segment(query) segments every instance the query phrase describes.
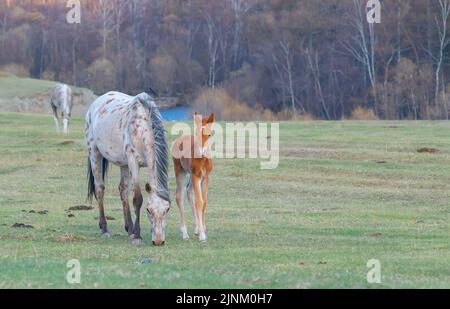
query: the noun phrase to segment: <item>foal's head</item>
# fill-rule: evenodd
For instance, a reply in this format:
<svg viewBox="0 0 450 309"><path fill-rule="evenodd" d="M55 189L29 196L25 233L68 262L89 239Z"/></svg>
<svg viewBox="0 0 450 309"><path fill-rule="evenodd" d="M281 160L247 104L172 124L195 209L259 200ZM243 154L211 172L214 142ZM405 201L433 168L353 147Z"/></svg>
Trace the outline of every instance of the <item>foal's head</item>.
<svg viewBox="0 0 450 309"><path fill-rule="evenodd" d="M196 112L194 115L195 125L195 134L197 138L201 139L202 143L202 145L205 145L208 140L211 136L212 126L215 121L215 113L211 113L211 114L208 118L203 117Z"/></svg>
<svg viewBox="0 0 450 309"><path fill-rule="evenodd" d="M153 188L147 183L145 187L146 190L149 195L148 196L147 212L149 220L151 224L152 241L155 246L160 246L165 244L165 231L167 223L166 220L170 207L170 203L167 199L163 198L156 192L156 188Z"/></svg>

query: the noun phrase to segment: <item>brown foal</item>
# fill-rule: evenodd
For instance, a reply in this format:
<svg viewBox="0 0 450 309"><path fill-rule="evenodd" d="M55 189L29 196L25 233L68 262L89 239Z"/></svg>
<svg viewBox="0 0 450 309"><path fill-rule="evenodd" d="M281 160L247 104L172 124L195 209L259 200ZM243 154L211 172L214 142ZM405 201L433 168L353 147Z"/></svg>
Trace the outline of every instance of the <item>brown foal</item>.
<svg viewBox="0 0 450 309"><path fill-rule="evenodd" d="M209 180L209 176L213 168L209 147L207 142L211 135L211 129L212 125L215 121L215 114L213 113L206 119L202 119L201 115L195 113L194 117L195 127L195 136L182 136L175 140L172 151L176 180L176 200L180 213L180 221L182 237L186 241L189 237L185 223L184 210L184 196L185 192L184 181L186 174L189 174L189 181L186 187L188 194L188 200L193 214L195 231L195 235L198 235L200 241L206 241L206 235L205 214L207 202L207 193Z"/></svg>

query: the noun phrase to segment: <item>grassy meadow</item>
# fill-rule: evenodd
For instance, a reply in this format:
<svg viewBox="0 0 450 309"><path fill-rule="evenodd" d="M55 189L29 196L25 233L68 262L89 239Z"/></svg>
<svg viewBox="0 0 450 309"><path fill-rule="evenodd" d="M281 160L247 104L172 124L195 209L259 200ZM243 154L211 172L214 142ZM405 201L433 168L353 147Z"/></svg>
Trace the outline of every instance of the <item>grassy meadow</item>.
<svg viewBox="0 0 450 309"><path fill-rule="evenodd" d="M124 230L122 208L118 192L118 167L112 167L107 185L106 214L115 220L109 220L110 239L101 239L98 227L96 203L91 211L68 211L69 206L86 205L86 151L83 138L83 118L73 120L70 137L74 144L63 144L64 136L54 131L54 124L50 115L30 115L0 113L0 288L331 288L450 288L450 122L316 122L280 123L280 164L276 170L259 170L259 160L241 159L216 159L210 186L207 215L208 243L202 245L193 236L191 209L186 205L190 241L181 241L178 210L174 201L169 216L165 247L150 246L150 226L144 214L142 225L145 246L137 249L131 245ZM368 259L378 259L381 264L382 284L369 284L366 279ZM66 283L67 262L77 258L81 264L81 283L73 285ZM438 153L417 153L421 147L437 148ZM34 228L12 228L15 223L30 225ZM170 186L173 199L174 179L171 168Z"/></svg>

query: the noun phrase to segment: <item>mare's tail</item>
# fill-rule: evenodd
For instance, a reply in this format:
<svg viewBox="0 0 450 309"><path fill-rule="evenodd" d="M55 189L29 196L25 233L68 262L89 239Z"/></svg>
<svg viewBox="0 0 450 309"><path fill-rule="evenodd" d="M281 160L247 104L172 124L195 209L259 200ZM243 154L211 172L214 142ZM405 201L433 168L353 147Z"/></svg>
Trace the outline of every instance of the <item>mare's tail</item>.
<svg viewBox="0 0 450 309"><path fill-rule="evenodd" d="M87 174L88 180L88 192L87 196L88 200L92 202L93 197L97 198L95 191L95 180L92 171L91 161L89 157L88 156L88 160L87 164L88 168ZM102 158L102 178L104 182L107 175L109 161L104 158Z"/></svg>

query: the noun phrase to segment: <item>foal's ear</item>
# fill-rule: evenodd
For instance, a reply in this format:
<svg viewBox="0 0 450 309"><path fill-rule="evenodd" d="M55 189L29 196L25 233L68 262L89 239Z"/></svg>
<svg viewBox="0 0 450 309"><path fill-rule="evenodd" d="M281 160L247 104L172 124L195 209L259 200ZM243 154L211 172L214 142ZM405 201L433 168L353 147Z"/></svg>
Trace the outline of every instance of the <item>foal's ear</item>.
<svg viewBox="0 0 450 309"><path fill-rule="evenodd" d="M152 191L152 189L150 185L148 184L150 183L146 183L145 188L146 192L150 194Z"/></svg>
<svg viewBox="0 0 450 309"><path fill-rule="evenodd" d="M211 113L211 114L208 119L207 122L208 123L214 123L216 118L215 115L215 113Z"/></svg>

